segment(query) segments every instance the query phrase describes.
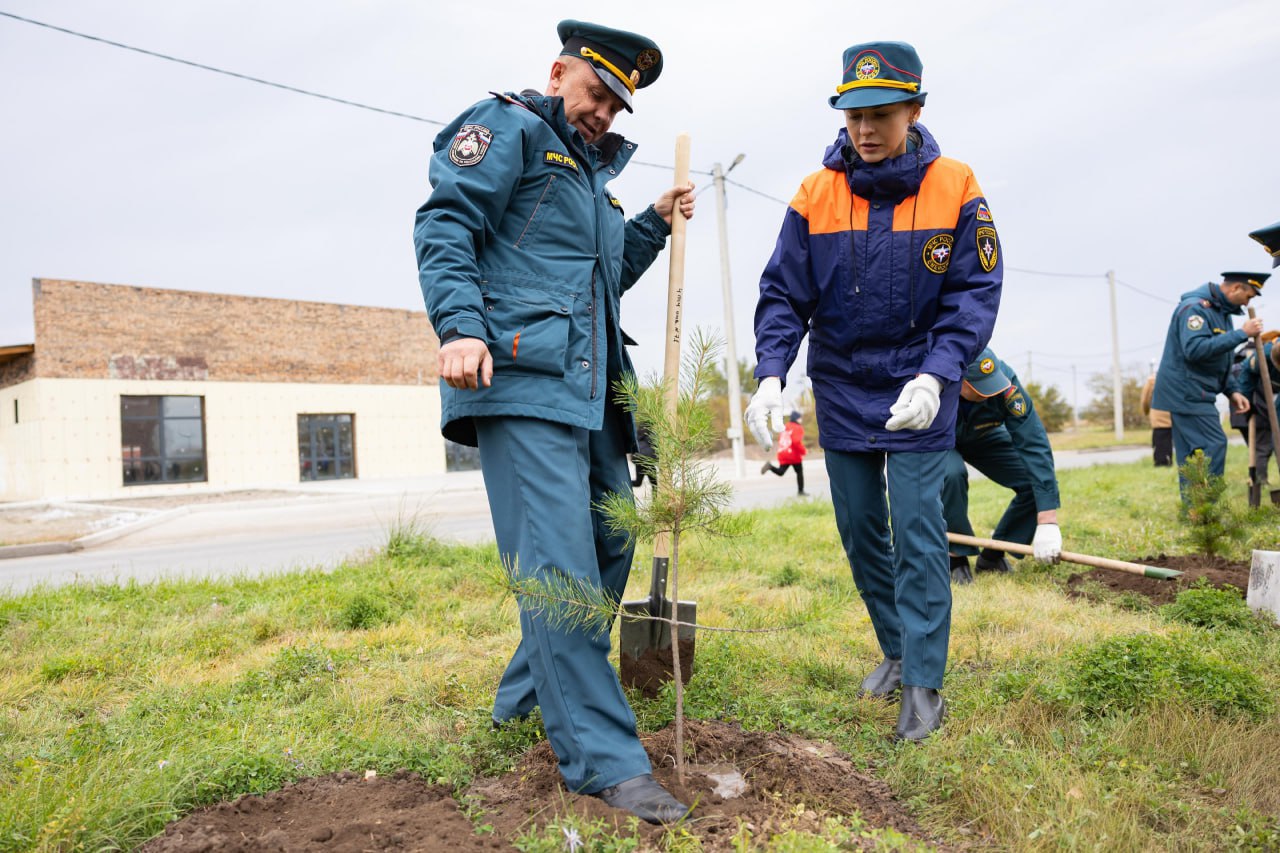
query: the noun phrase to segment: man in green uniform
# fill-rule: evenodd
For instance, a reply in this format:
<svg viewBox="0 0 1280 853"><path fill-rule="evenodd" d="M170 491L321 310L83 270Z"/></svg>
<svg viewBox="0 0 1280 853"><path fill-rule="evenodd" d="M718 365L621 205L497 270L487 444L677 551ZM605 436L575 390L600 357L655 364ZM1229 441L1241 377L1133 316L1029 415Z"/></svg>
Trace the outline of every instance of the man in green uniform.
<svg viewBox="0 0 1280 853"><path fill-rule="evenodd" d="M1263 328L1261 318L1247 319L1239 330L1233 328L1232 317L1243 314L1243 306L1260 293L1269 273L1223 272L1221 284L1210 282L1184 294L1170 321L1163 354L1157 374L1152 407L1171 412L1175 461L1180 466L1199 448L1209 460L1210 473L1220 477L1224 473L1227 442L1216 405L1218 394L1228 394L1236 412L1249 412L1249 400L1233 387L1230 374L1234 351L1244 341L1259 334ZM1185 498L1185 481L1180 477L1179 484Z"/></svg>
<svg viewBox="0 0 1280 853"><path fill-rule="evenodd" d="M592 585L620 599L630 567L633 547L610 529L596 507L606 494L632 494L625 454L636 449L632 417L612 394L615 381L632 370L619 320L620 299L664 248L677 203L687 218L693 211L692 185L671 188L629 220L607 186L635 154L636 144L609 130L616 116L632 110L632 95L658 78L664 60L656 44L641 35L567 19L557 27L562 46L545 89L493 95L467 109L436 137L430 171L431 195L417 213L414 232L421 286L430 321L440 337L439 362L443 434L454 441L478 447L499 553L513 574ZM536 608L521 607L522 640L500 682L492 714L496 726L539 709L566 785L653 823L677 821L689 811L658 785L636 731L636 721L609 660L609 633L556 625Z"/></svg>

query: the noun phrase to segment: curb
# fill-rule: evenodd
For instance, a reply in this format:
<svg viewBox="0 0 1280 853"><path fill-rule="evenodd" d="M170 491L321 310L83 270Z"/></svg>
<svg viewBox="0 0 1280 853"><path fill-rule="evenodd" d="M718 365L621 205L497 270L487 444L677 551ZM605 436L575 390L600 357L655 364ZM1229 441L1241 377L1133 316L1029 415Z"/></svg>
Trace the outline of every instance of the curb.
<svg viewBox="0 0 1280 853"><path fill-rule="evenodd" d="M67 553L82 550L83 546L76 541L57 541L4 546L0 546L0 559L19 558Z"/></svg>
<svg viewBox="0 0 1280 853"><path fill-rule="evenodd" d="M310 501L337 503L345 501L364 501L371 497L391 497L415 494L439 494L450 492L471 491L484 486L460 483L451 488L445 487L421 492L389 491L385 492L301 491L290 497L192 504L175 507L167 510L156 510L132 507L125 508L70 501L65 505L88 509L105 509L143 513L144 517L132 522L82 536L72 540L0 546L0 560L76 552L104 544L190 513L228 511L298 505ZM51 505L46 500L34 505Z"/></svg>

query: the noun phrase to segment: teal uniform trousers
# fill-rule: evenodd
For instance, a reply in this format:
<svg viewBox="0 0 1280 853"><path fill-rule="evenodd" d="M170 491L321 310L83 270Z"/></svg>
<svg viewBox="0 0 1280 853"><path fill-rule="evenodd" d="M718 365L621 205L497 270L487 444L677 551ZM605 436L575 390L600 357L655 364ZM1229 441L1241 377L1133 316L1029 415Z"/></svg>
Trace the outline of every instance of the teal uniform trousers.
<svg viewBox="0 0 1280 853"><path fill-rule="evenodd" d="M972 465L990 480L1016 492L992 534L992 538L1029 545L1034 538L1038 514L1034 488L1035 481L1007 431L1000 429L987 432L981 440L966 444L962 452L958 449L947 452L945 483L942 493L943 509L947 530L970 536L975 535L968 516L968 473L966 462ZM979 552L976 547L952 544L949 551L959 555L972 555Z"/></svg>
<svg viewBox="0 0 1280 853"><path fill-rule="evenodd" d="M825 455L838 530L858 589L864 601L884 656L903 661L902 684L940 690L946 665L952 601L946 535L940 496L948 451L913 452L844 452L826 449Z"/></svg>
<svg viewBox="0 0 1280 853"><path fill-rule="evenodd" d="M608 405L603 430L592 430L531 418L475 418L481 463L501 560L521 575L555 572L602 587L620 600L631 564L632 552L623 536L609 533L595 504L610 491L631 495L625 440L617 408ZM540 706L547 737L560 760L560 769L570 791L591 793L652 770L637 736L635 718L609 660L610 634L552 627L536 608L520 608L522 639L502 678L492 714L498 723L522 716Z"/></svg>
<svg viewBox="0 0 1280 853"><path fill-rule="evenodd" d="M1194 414L1178 412L1171 412L1172 432L1176 463L1179 467L1199 448L1209 459L1210 472L1219 477L1224 475L1227 440L1218 414L1215 410L1213 414ZM1185 494L1185 482L1180 473L1179 479L1180 485Z"/></svg>

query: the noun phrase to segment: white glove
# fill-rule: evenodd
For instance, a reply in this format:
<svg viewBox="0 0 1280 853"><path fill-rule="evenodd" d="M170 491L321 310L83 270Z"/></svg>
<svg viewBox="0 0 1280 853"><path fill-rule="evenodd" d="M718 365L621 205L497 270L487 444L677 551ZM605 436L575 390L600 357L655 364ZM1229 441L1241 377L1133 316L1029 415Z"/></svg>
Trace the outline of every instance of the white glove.
<svg viewBox="0 0 1280 853"><path fill-rule="evenodd" d="M766 452L772 449L773 441L772 437L784 428L782 389L780 379L776 377L767 377L760 380L758 389L751 399L745 412L745 418L751 431Z"/></svg>
<svg viewBox="0 0 1280 853"><path fill-rule="evenodd" d="M1055 523L1042 523L1037 526L1032 545L1034 558L1039 561L1049 563L1057 563L1060 558L1062 547L1062 538L1059 526Z"/></svg>
<svg viewBox="0 0 1280 853"><path fill-rule="evenodd" d="M921 430L929 428L938 414L940 403L941 382L933 376L928 374L921 374L907 383L903 388L897 401L890 409L891 416L884 426L888 431L895 431L904 429Z"/></svg>

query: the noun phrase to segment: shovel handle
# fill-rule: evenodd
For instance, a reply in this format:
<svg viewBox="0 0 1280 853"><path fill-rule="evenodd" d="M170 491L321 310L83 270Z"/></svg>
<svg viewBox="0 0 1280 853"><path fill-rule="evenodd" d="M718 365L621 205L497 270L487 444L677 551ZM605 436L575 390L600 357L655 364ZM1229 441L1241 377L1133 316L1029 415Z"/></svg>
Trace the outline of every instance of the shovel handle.
<svg viewBox="0 0 1280 853"><path fill-rule="evenodd" d="M681 358L681 325L683 306L686 234L686 222L678 201L673 205L672 218L663 379L666 390L666 406L668 417L675 419L679 396L679 374ZM666 533L660 533L655 538L650 600L650 614L661 614L666 591L669 565L669 545ZM690 180L691 138L686 132L677 136L675 148L675 186L683 186ZM670 465L665 466L658 461L658 477L663 487L670 487Z"/></svg>
<svg viewBox="0 0 1280 853"><path fill-rule="evenodd" d="M1156 567L1065 551L1061 551L1060 560L1072 563L1161 579L1169 579L1182 575L1180 571ZM948 532L946 537L952 543L1009 552L1026 556L1034 556L1034 549L1030 546L1006 541L976 537Z"/></svg>

